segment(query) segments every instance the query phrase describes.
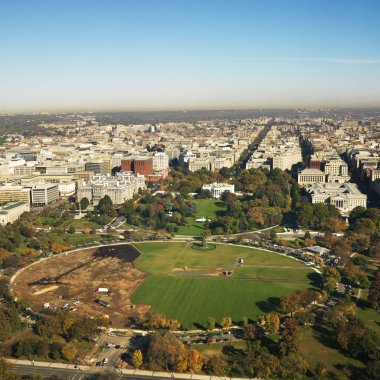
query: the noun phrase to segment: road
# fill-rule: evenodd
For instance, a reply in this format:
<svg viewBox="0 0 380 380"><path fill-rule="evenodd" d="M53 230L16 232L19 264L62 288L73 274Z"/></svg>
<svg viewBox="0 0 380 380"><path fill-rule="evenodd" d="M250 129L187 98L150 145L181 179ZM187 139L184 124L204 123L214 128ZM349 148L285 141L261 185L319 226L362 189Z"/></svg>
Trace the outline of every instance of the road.
<svg viewBox="0 0 380 380"><path fill-rule="evenodd" d="M13 366L13 371L20 375L26 375L37 374L42 375L44 379L49 380L54 378L54 380L62 379L81 380L95 380L99 374L107 374L107 370L103 369L97 370L93 369L85 372L73 369L63 368L50 368L39 366L23 365L17 364ZM115 380L118 379L127 379L131 380L135 379L140 380L167 380L169 376L162 377L158 376L145 375L127 374L119 374L119 376L115 376ZM115 371L109 372L108 373L116 375L119 373Z"/></svg>
<svg viewBox="0 0 380 380"><path fill-rule="evenodd" d="M70 368L51 368L51 367L26 364L14 364L13 369L17 374L22 375L38 374L43 376L44 380L69 380L67 379L76 380L96 380L100 374L106 375L105 374L115 375L111 379L118 380L167 380L170 378L178 379L209 380L234 380L233 378L204 375L197 375L178 373L170 373L146 371L123 370L123 373L114 370L100 369L95 369L95 368L84 371Z"/></svg>

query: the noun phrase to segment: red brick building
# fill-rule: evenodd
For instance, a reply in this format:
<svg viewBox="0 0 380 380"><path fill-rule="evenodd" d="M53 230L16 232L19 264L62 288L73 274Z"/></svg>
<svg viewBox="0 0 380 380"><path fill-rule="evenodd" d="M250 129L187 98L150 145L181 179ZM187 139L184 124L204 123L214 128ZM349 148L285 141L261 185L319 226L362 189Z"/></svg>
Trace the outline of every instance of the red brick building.
<svg viewBox="0 0 380 380"><path fill-rule="evenodd" d="M139 157L131 158L133 157L129 158L123 159L121 161L121 170L124 171L132 172L135 174L147 175L151 175L153 172L153 163L152 158L144 157Z"/></svg>
<svg viewBox="0 0 380 380"><path fill-rule="evenodd" d="M308 168L309 166L309 168L321 170L321 164L320 160L316 159L310 159L309 162Z"/></svg>

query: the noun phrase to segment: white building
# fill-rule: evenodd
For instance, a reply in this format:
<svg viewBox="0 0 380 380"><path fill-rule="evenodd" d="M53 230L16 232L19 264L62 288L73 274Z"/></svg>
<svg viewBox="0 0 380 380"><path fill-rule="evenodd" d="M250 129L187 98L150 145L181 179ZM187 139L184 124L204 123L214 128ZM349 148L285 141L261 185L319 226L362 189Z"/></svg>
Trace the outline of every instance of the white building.
<svg viewBox="0 0 380 380"><path fill-rule="evenodd" d="M310 196L312 203L322 203L331 204L338 208L343 216L347 216L354 208L359 206L363 207L367 207L367 195L361 193L356 184L350 183L317 183L306 188L306 190Z"/></svg>
<svg viewBox="0 0 380 380"><path fill-rule="evenodd" d="M0 223L1 225L5 225L8 223L12 223L19 219L21 215L25 212L29 212L30 211L30 207L29 203L23 202L12 202L5 205L1 206L0 207Z"/></svg>
<svg viewBox="0 0 380 380"><path fill-rule="evenodd" d="M322 183L326 182L325 179L325 175L322 171L318 169L307 168L298 173L298 183L302 186L307 185L311 185L317 183Z"/></svg>
<svg viewBox="0 0 380 380"><path fill-rule="evenodd" d="M211 184L206 184L202 186L202 190L209 190L211 193L213 198L218 199L220 199L221 195L226 191L229 191L230 193L234 193L234 186L233 184L219 183L213 183Z"/></svg>
<svg viewBox="0 0 380 380"><path fill-rule="evenodd" d="M169 167L169 158L167 154L162 152L156 152L158 153L154 153L152 157L153 166L153 170L157 172L164 170L167 170Z"/></svg>
<svg viewBox="0 0 380 380"><path fill-rule="evenodd" d="M144 175L136 175L129 173L123 172L118 174L115 177L100 175L101 174L93 176L91 181L83 185L78 187L77 198L79 202L84 198L87 198L92 205L97 205L102 198L107 195L111 198L114 205L119 205L132 198L135 193L142 189L146 188Z"/></svg>
<svg viewBox="0 0 380 380"><path fill-rule="evenodd" d="M69 196L75 194L76 189L76 185L75 182L61 182L63 183L58 183L58 188L60 196Z"/></svg>
<svg viewBox="0 0 380 380"><path fill-rule="evenodd" d="M38 207L45 206L54 202L59 199L59 195L58 184L47 183L41 184L43 183L34 184L26 185L23 187L31 190L31 205Z"/></svg>

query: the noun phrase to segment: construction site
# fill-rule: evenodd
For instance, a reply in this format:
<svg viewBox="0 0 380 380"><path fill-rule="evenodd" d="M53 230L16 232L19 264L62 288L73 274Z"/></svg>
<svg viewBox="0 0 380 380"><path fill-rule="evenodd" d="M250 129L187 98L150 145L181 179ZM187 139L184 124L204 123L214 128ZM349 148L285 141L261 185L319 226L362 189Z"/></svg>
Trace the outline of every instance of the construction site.
<svg viewBox="0 0 380 380"><path fill-rule="evenodd" d="M147 275L135 268L134 262L140 254L136 248L128 244L101 247L85 249L58 255L36 263L20 273L14 281L13 290L15 297L27 300L36 313L47 315L66 309L83 316L96 317L100 316L108 318L111 326L120 328L127 327L131 317L137 317L147 311L149 306L131 304L130 296Z"/></svg>

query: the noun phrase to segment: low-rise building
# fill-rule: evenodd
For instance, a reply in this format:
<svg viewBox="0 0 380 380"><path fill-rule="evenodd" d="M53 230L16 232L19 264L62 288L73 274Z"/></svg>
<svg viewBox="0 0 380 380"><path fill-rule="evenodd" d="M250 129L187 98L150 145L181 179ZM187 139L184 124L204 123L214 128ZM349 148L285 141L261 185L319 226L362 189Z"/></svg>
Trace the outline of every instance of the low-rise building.
<svg viewBox="0 0 380 380"><path fill-rule="evenodd" d="M331 204L338 208L343 216L347 216L354 208L359 206L363 207L367 207L367 195L361 193L356 184L350 183L316 183L306 188L312 203L322 203Z"/></svg>
<svg viewBox="0 0 380 380"><path fill-rule="evenodd" d="M25 212L29 212L30 210L30 206L29 202L13 202L9 203L5 204L7 205L0 206L0 223L1 225L5 225L9 223L12 223L19 219L21 215Z"/></svg>
<svg viewBox="0 0 380 380"><path fill-rule="evenodd" d="M234 186L233 184L219 183L214 183L210 184L206 184L202 186L202 190L209 190L211 193L213 198L218 199L220 199L223 193L227 191L231 193L234 193Z"/></svg>
<svg viewBox="0 0 380 380"><path fill-rule="evenodd" d="M0 203L3 203L19 201L23 202L30 203L30 189L27 189L22 186L18 185L8 184L4 184L6 185L0 186Z"/></svg>
<svg viewBox="0 0 380 380"><path fill-rule="evenodd" d="M117 173L117 176L113 177L109 176L95 175L90 182L78 187L77 198L79 202L84 198L88 199L90 203L96 206L103 197L107 195L111 198L114 205L119 205L132 198L135 193L136 193L141 189L146 189L145 181L145 177L141 175L134 175L130 173Z"/></svg>
<svg viewBox="0 0 380 380"><path fill-rule="evenodd" d="M324 183L325 181L325 175L322 171L318 169L306 168L298 173L298 182L300 186L311 185L315 183Z"/></svg>

